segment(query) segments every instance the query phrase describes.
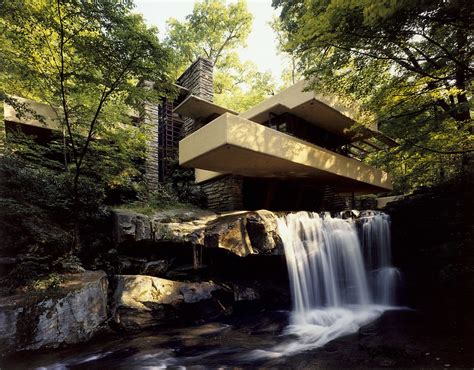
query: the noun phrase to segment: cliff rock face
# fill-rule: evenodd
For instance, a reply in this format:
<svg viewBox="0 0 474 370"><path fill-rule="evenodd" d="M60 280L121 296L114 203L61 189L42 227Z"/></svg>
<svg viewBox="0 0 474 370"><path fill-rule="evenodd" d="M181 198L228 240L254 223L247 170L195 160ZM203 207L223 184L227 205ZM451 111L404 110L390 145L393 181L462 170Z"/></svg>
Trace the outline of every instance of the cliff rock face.
<svg viewBox="0 0 474 370"><path fill-rule="evenodd" d="M277 231L277 217L274 213L269 211L239 212L228 213L220 215L207 211L168 210L149 216L142 215L128 210L114 210L114 229L115 241L117 245L143 241L159 243L180 243L209 248L222 248L240 257L251 255L283 255L283 246Z"/></svg>
<svg viewBox="0 0 474 370"><path fill-rule="evenodd" d="M454 322L464 331L474 332L474 321L471 314L474 308L474 196L472 183L465 182L457 184L447 184L434 188L423 189L396 202L389 203L384 211L390 214L392 225L392 247L394 263L402 270L404 302L408 306L419 309L439 318L440 322Z"/></svg>
<svg viewBox="0 0 474 370"><path fill-rule="evenodd" d="M89 339L101 328L107 317L107 293L108 281L105 273L101 271L87 271L83 273L64 275L64 281L59 290L44 296L38 295L21 295L5 297L0 299L0 346L5 352L11 349L20 350L30 350L48 347L55 347L62 344L78 343Z"/></svg>

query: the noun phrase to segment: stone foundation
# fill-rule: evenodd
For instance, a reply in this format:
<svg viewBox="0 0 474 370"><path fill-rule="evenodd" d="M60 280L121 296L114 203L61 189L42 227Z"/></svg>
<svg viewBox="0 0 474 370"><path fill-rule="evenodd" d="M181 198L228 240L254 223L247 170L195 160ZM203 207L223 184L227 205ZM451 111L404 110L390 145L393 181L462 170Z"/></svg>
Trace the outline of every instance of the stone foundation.
<svg viewBox="0 0 474 370"><path fill-rule="evenodd" d="M215 211L226 211L241 210L243 209L242 196L242 178L237 176L225 176L215 180L209 181L201 185L201 189L206 196L208 208Z"/></svg>

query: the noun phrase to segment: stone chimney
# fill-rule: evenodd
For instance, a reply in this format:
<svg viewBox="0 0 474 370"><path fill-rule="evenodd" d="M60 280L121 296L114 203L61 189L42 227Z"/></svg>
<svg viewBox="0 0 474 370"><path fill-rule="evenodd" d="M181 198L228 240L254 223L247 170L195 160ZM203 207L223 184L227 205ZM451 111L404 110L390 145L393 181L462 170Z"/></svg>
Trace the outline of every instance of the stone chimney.
<svg viewBox="0 0 474 370"><path fill-rule="evenodd" d="M213 64L208 60L200 57L177 79L177 84L189 90L191 94L208 101L212 102L214 93L213 84ZM185 118L183 128L183 137L187 136L201 127L202 125L190 118Z"/></svg>

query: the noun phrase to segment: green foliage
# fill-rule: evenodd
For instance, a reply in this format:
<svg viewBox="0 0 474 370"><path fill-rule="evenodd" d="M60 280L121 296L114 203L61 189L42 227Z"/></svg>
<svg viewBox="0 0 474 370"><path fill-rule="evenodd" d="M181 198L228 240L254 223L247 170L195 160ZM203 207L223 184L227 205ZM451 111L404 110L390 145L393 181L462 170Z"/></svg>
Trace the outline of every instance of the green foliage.
<svg viewBox="0 0 474 370"><path fill-rule="evenodd" d="M236 63L232 68L228 68L223 71L218 69L215 75L215 90L216 94L215 99L216 103L238 112L242 112L247 110L264 100L275 92L276 88L276 84L270 72L262 72L258 71L257 66L253 63L248 61L244 63Z"/></svg>
<svg viewBox="0 0 474 370"><path fill-rule="evenodd" d="M137 200L129 203L125 205L125 208L129 208L141 213L149 215L160 209L169 208L180 204L178 198L169 185L160 183L157 188L149 189L144 182L140 188L137 195Z"/></svg>
<svg viewBox="0 0 474 370"><path fill-rule="evenodd" d="M70 215L73 205L71 195L72 180L70 173L64 171L61 163L54 159L55 155L54 146L45 146L36 144L31 137L27 137L20 135L10 135L5 145L4 151L0 159L0 229L2 233L2 238L5 242L2 248L2 254L10 255L25 254L29 253L46 256L60 256L68 251L71 238L68 232L72 221ZM93 215L96 217L102 213L104 190L98 186L96 181L84 178L80 188L81 197L78 210L80 219L85 220Z"/></svg>
<svg viewBox="0 0 474 370"><path fill-rule="evenodd" d="M131 12L132 2L40 0L28 1L14 0L6 3L0 8L0 57L3 62L0 69L0 89L10 96L19 94L48 104L57 114L57 123L63 130L64 175L71 190L69 194L72 207L66 217L74 221L74 239L73 248L79 249L78 226L86 204L96 201L92 214L103 198L88 190L95 186L92 179L94 174L114 186L130 186L130 179L139 174L130 166L122 167L124 157L131 158L139 155L136 150L144 141L146 133L140 132L131 125L133 117L145 101L156 102L163 96L172 94L171 88L172 54L170 49L162 45L157 36L157 30L146 26L141 16ZM81 179L82 174L91 176ZM113 150L108 148L113 143Z"/></svg>
<svg viewBox="0 0 474 370"><path fill-rule="evenodd" d="M199 186L195 182L195 176L194 169L181 167L176 159L175 161L171 163L171 175L168 181L169 185L179 201L183 204L200 207L205 207L206 203L206 198Z"/></svg>
<svg viewBox="0 0 474 370"><path fill-rule="evenodd" d="M216 103L236 111L244 111L263 100L275 91L275 83L270 73L258 71L256 66L249 61L241 62L235 50L244 46L252 27L252 16L248 9L245 1L241 0L227 5L224 0L204 0L195 2L193 11L183 23L171 18L168 22L169 30L166 42L175 49L179 75L200 56L210 60L214 64L215 70L214 79L215 99Z"/></svg>
<svg viewBox="0 0 474 370"><path fill-rule="evenodd" d="M420 184L430 184L459 173L461 162L473 149L473 128L471 116L473 70L472 65L473 45L472 41L473 3L466 1L408 1L404 0L384 1L322 1L318 0L298 1L275 0L273 4L281 8L281 22L287 37L284 48L298 59L300 69L311 82L312 88L337 94L357 101L366 112L374 113L373 118L361 123L369 126L377 123L380 130L397 139L402 144L398 148L369 157L368 161L381 165L395 173L397 192L411 191Z"/></svg>
<svg viewBox="0 0 474 370"><path fill-rule="evenodd" d="M175 208L205 207L205 196L195 182L194 169L184 168L180 166L177 160L170 160L170 175L164 183L159 183L157 189L155 185L153 191L148 187L146 181L140 183L137 193L135 201L120 205L121 208L127 208L143 214L150 215L164 209Z"/></svg>
<svg viewBox="0 0 474 370"><path fill-rule="evenodd" d="M285 57L286 61L286 66L282 72L281 78L283 83L280 89L282 90L296 83L302 79L302 75L298 70L298 62L297 55L291 52L287 52L285 48L288 41L288 31L285 29L284 24L278 17L274 17L270 24L277 38L278 46L278 52Z"/></svg>
<svg viewBox="0 0 474 370"><path fill-rule="evenodd" d="M57 260L53 261L53 266L56 270L61 272L64 273L77 273L82 272L85 270L83 269L81 260L76 256L72 255L67 255L59 257Z"/></svg>
<svg viewBox="0 0 474 370"><path fill-rule="evenodd" d="M73 174L64 170L63 163L57 158L62 158L62 146L53 141L48 145L38 145L32 137L9 133L0 161L0 238L2 242L0 246L0 256L17 258L14 267L4 278L10 288L5 293L10 293L18 286L32 288L32 281L51 273L77 272L81 270L80 259L69 254L72 237L70 232L73 221L70 216L74 206L71 195ZM80 223L79 233L81 239L88 248L101 237L99 233L100 227L109 216L104 204L105 194L104 182L98 173L94 177L82 176L79 185L79 202L77 206L77 219Z"/></svg>
<svg viewBox="0 0 474 370"><path fill-rule="evenodd" d="M222 0L203 0L195 3L192 13L186 17L184 23L172 18L168 21L169 33L167 40L177 51L178 60L181 66L181 72L200 56L210 60L218 68L223 68L232 63L236 58L235 49L244 45L251 29L252 16L248 9L245 1L241 0L228 5Z"/></svg>
<svg viewBox="0 0 474 370"><path fill-rule="evenodd" d="M44 277L36 279L31 282L27 288L29 290L36 292L51 290L58 290L62 282L65 280L61 276L55 273L53 273Z"/></svg>

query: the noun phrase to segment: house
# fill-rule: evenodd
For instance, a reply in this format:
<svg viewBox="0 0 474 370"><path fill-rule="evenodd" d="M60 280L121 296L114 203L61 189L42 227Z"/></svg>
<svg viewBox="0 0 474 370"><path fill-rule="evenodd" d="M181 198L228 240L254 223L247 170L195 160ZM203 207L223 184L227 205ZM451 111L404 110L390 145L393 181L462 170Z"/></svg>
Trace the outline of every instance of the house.
<svg viewBox="0 0 474 370"><path fill-rule="evenodd" d="M292 210L340 210L351 206L351 201L356 195L384 193L392 189L391 180L387 173L361 162L361 158L371 152L388 148L397 144L374 128L354 124L365 120L354 106L349 106L334 96L307 91L305 82L301 81L264 101L246 112L237 113L213 103L213 65L207 60L199 57L181 76L176 82L179 93L177 99L165 101L158 105L144 103L141 117L135 117L137 123L151 126L145 170L150 184L158 184L168 178L178 157L181 166L194 168L196 182L205 194L209 208L218 211L249 209ZM27 133L46 139L61 129L56 112L48 105L30 101L22 100L33 111L46 118L42 123L34 116L19 116L13 107L5 104L4 115L6 130L18 128Z"/></svg>
<svg viewBox="0 0 474 370"><path fill-rule="evenodd" d="M304 80L264 101L246 112L239 114L213 103L209 86L212 86L212 68L206 60L198 59L186 73L193 75L191 87L186 78L178 80L179 84L188 90L188 95L173 106L173 113L186 120L182 138L179 142L179 162L181 166L194 168L196 180L206 195L209 208L216 210L263 209L280 210L334 210L344 208L355 195L383 193L392 190L391 179L387 173L361 162L359 158L373 151L395 146L395 142L375 129L370 129L360 125L356 131L353 126L362 119L357 110L345 105L335 97L306 90Z"/></svg>

